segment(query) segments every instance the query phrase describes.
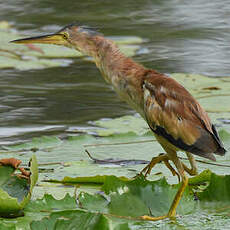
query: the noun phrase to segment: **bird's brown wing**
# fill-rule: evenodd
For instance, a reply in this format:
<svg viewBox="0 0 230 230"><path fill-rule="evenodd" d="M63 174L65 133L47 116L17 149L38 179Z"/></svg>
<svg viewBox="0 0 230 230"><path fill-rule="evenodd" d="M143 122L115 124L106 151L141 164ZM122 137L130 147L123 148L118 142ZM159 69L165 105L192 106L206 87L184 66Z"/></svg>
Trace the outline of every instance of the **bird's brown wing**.
<svg viewBox="0 0 230 230"><path fill-rule="evenodd" d="M164 138L172 144L180 149L193 153L200 156L215 160L213 153L223 155L225 151L216 131L214 126L211 123L207 114L200 105L190 94L187 90L173 79L164 75L159 78L155 77L151 77L146 78L143 85L144 101L144 108L147 122L154 133ZM219 151L220 148L224 151Z"/></svg>

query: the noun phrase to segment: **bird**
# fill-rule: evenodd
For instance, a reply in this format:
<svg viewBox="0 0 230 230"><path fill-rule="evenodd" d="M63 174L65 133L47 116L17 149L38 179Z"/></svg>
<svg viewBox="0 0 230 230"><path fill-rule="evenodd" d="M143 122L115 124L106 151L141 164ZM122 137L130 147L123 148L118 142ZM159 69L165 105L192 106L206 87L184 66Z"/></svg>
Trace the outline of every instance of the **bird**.
<svg viewBox="0 0 230 230"><path fill-rule="evenodd" d="M139 113L146 122L165 152L153 158L150 162L141 172L146 177L157 163L164 162L173 175L177 175L181 181L180 185L167 214L160 216L154 216L144 215L140 217L142 220L155 221L167 218L174 218L176 215L176 210L186 187L188 184L188 177L186 173L193 176L198 173L195 159L193 155L197 155L215 161L215 154L223 156L226 151L215 127L212 123L208 115L198 102L184 87L171 77L155 70L147 68L124 55L113 41L105 37L101 32L94 28L89 26L74 23L66 26L57 32L46 35L24 38L11 41L13 43L26 44L38 43L43 44L51 44L60 45L76 49L84 55L92 57L96 65L106 82L112 85L115 91L121 99L126 102L135 110ZM179 158L177 154L180 150L187 155L191 168L184 164ZM169 162L173 162L174 168Z"/></svg>

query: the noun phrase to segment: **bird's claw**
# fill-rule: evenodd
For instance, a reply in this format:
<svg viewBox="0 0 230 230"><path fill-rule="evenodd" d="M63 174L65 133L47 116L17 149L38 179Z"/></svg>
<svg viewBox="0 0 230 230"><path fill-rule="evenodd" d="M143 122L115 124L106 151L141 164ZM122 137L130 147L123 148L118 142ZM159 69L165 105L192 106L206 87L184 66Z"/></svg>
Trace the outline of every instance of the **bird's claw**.
<svg viewBox="0 0 230 230"><path fill-rule="evenodd" d="M170 165L169 160L169 158L167 154L161 153L156 157L153 157L151 161L147 166L143 168L139 174L137 176L143 175L146 180L146 177L150 174L153 167L157 164L163 162L166 166L171 172L173 175L174 177L175 175L179 178L178 179L180 183L180 177L179 175L174 168Z"/></svg>

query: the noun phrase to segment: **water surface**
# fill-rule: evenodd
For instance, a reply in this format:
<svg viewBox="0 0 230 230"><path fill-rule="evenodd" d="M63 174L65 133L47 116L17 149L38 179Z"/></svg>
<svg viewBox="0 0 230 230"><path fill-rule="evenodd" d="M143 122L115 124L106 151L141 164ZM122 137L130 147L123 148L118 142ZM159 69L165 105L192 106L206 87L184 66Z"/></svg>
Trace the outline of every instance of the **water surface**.
<svg viewBox="0 0 230 230"><path fill-rule="evenodd" d="M213 77L224 76L230 76L230 28L230 2L226 0L212 2L208 0L180 1L179 0L163 1L138 0L134 1L129 0L125 1L110 1L106 0L96 1L83 0L73 1L67 0L63 1L45 0L36 1L22 0L0 1L0 20L6 20L12 23L15 28L30 36L45 33L53 32L65 25L76 21L88 25L100 27L101 32L108 36L140 36L148 41L141 46L149 52L137 55L133 58L144 65L165 73L181 72L206 74ZM86 126L88 121L108 117L115 117L127 114L134 113L128 106L120 101L109 86L104 82L94 64L81 60L75 60L70 66L40 70L23 71L13 70L1 70L0 75L0 133L1 143L9 143L26 140L32 137L47 134L64 135L69 126Z"/></svg>

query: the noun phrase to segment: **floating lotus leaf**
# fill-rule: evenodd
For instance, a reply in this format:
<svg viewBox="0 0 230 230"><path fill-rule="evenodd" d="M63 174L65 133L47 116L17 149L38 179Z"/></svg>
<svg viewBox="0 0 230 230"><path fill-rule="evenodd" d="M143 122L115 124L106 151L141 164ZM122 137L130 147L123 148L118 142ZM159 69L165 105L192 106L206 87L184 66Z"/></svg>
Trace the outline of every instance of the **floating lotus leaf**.
<svg viewBox="0 0 230 230"><path fill-rule="evenodd" d="M15 170L10 166L0 166L0 216L6 216L4 217L17 215L25 206L29 201L31 197L32 193L32 191L37 181L38 177L38 171L36 157L32 156L30 163L31 164L30 169L31 174L29 182L25 179L19 177L14 174L13 174Z"/></svg>

